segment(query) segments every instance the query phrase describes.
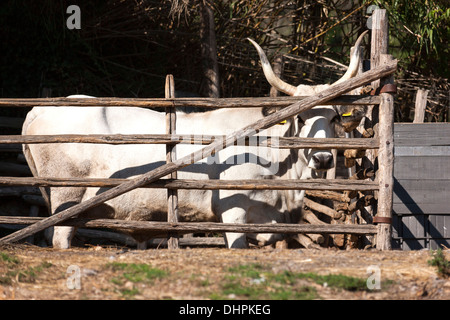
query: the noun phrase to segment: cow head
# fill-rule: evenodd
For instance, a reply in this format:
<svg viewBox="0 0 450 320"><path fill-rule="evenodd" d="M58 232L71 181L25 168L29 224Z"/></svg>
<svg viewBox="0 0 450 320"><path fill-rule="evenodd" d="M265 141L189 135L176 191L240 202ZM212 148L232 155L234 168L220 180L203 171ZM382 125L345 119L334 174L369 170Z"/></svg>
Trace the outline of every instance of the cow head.
<svg viewBox="0 0 450 320"><path fill-rule="evenodd" d="M317 106L298 115L295 119L291 119L291 136L318 138L329 138L334 137L334 123L347 117L351 114L353 123L359 123L363 116L363 112L353 112L354 108L349 107L333 106ZM365 31L360 35L351 51L350 64L345 74L339 80L332 84L318 85L313 86L305 85L294 86L285 82L275 75L269 62L264 52L258 44L251 39L248 39L256 48L262 64L263 71L268 82L278 90L292 96L307 96L314 95L323 90L333 85L354 77L357 73L360 62L360 45L363 37L369 31ZM306 178L318 171L324 171L330 169L334 166L333 156L330 150L326 150L304 149L299 151L299 156L303 163L307 165L302 168L307 169L308 173L300 173L300 175Z"/></svg>

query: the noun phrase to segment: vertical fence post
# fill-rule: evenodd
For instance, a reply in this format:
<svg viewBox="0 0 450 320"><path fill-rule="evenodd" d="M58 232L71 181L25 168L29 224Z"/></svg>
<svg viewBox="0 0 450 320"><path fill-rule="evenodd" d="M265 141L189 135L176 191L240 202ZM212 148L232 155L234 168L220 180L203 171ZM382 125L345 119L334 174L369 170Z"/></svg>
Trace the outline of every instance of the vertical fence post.
<svg viewBox="0 0 450 320"><path fill-rule="evenodd" d="M372 20L372 26L371 33L372 31L371 42L371 64L370 68L373 69L381 65L380 60L382 55L388 53L389 34L388 25L388 17L386 9L377 9L373 11ZM372 87L375 89L380 86L380 79L372 81Z"/></svg>
<svg viewBox="0 0 450 320"><path fill-rule="evenodd" d="M380 250L391 250L392 226L393 192L394 178L394 98L392 93L380 93L381 100L379 114L379 140L378 165L379 167L377 176L379 184L377 215L376 220L378 224L377 242L376 247ZM381 64L390 62L392 59L392 55L382 55L380 60ZM393 76L381 79L381 85L385 85L393 82Z"/></svg>
<svg viewBox="0 0 450 320"><path fill-rule="evenodd" d="M176 189L167 189L168 199L168 222L178 222L178 195ZM167 107L166 110L166 134L176 134L176 112L174 107ZM165 99L175 98L175 88L173 75L167 75L166 79L165 88ZM176 156L175 145L167 144L166 147L166 163L170 163L176 160ZM168 249L175 249L179 248L178 236L174 234L169 234L168 245ZM170 179L177 179L177 173L176 171L170 174Z"/></svg>
<svg viewBox="0 0 450 320"><path fill-rule="evenodd" d="M392 93L380 93L381 100L377 113L376 107L372 115L374 123L378 122L378 137L380 145L378 152L378 168L377 177L379 185L377 212L374 222L378 222L378 229L376 243L377 250L391 250L391 238L392 232L391 228L393 200L393 169L394 163L393 142L394 102ZM388 15L386 9L377 9L373 11L372 22L371 59L371 69L375 68L392 60L392 56L388 55L389 34L388 21ZM393 76L373 81L371 86L375 89L389 83L393 83Z"/></svg>
<svg viewBox="0 0 450 320"><path fill-rule="evenodd" d="M416 123L422 123L424 122L426 107L427 102L427 98L429 91L430 90L418 89L416 94L415 107L414 119L413 122Z"/></svg>

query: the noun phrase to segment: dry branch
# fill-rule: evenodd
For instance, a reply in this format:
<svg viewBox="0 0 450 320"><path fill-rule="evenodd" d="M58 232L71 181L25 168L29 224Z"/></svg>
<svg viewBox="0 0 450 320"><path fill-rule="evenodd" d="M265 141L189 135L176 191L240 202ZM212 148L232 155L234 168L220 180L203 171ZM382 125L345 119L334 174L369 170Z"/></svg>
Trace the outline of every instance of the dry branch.
<svg viewBox="0 0 450 320"><path fill-rule="evenodd" d="M344 202L350 202L350 198L345 195L345 194L337 192L331 191L308 190L306 190L305 194L308 196L337 201Z"/></svg>
<svg viewBox="0 0 450 320"><path fill-rule="evenodd" d="M359 158L363 158L361 157L365 156L365 150L352 149L348 149L344 151L344 157L347 158L354 158L352 159ZM365 141L365 139L362 140Z"/></svg>
<svg viewBox="0 0 450 320"><path fill-rule="evenodd" d="M319 219L312 211L304 209L303 212L303 219L311 224L316 225L325 225L328 224L324 222Z"/></svg>
<svg viewBox="0 0 450 320"><path fill-rule="evenodd" d="M297 234L292 237L292 238L298 242L300 244L307 249L320 249L321 247L313 242L307 235L301 234Z"/></svg>
<svg viewBox="0 0 450 320"><path fill-rule="evenodd" d="M305 197L304 200L304 204L309 208L324 214L334 219L338 219L341 215L341 214L334 210L324 205L320 204Z"/></svg>
<svg viewBox="0 0 450 320"><path fill-rule="evenodd" d="M310 238L314 243L319 244L323 244L325 241L325 239L323 235L319 234L306 234L306 236Z"/></svg>

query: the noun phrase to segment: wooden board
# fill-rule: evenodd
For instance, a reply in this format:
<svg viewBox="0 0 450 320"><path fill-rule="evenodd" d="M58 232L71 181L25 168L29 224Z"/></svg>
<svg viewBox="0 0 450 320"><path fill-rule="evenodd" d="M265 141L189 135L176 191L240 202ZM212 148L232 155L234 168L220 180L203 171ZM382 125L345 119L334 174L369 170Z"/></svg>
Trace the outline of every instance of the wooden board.
<svg viewBox="0 0 450 320"><path fill-rule="evenodd" d="M394 130L394 139L396 147L407 146L450 146L450 123L424 123L420 124L404 123L396 123Z"/></svg>
<svg viewBox="0 0 450 320"><path fill-rule="evenodd" d="M394 171L394 194L393 203L394 221L393 225L394 233L394 246L406 250L416 250L426 248L436 249L444 245L448 247L450 243L450 207L448 203L450 192L450 123L396 123L394 129L395 152Z"/></svg>
<svg viewBox="0 0 450 320"><path fill-rule="evenodd" d="M432 214L441 214L450 213L450 207L448 203L448 196L450 192L450 125L445 123L407 124L395 124L394 135L395 143L394 180L394 211L398 214L415 214L419 213Z"/></svg>
<svg viewBox="0 0 450 320"><path fill-rule="evenodd" d="M450 215L430 215L429 217L429 221L430 227L428 232L431 237L436 238L445 238L450 239Z"/></svg>
<svg viewBox="0 0 450 320"><path fill-rule="evenodd" d="M450 180L396 180L394 183L393 211L397 214L416 214L420 213L435 214L450 214L450 207L447 200L450 194Z"/></svg>
<svg viewBox="0 0 450 320"><path fill-rule="evenodd" d="M395 156L394 165L394 175L397 180L414 180L418 179L423 180L446 180L450 179L450 157L443 157L439 156L431 157L403 157Z"/></svg>
<svg viewBox="0 0 450 320"><path fill-rule="evenodd" d="M442 245L449 247L450 245L450 215L428 215L421 214L417 215L399 216L394 216L394 224L393 237L394 247L406 250L417 250L425 248L430 248L434 250L438 248L442 248Z"/></svg>

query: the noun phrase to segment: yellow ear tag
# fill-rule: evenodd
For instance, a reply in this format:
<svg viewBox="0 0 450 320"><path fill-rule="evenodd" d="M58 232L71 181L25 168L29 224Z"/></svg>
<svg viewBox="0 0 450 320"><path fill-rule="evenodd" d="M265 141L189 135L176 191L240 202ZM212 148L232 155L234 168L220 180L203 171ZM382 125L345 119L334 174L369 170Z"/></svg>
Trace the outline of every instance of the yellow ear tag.
<svg viewBox="0 0 450 320"><path fill-rule="evenodd" d="M287 123L287 122L288 121L284 120L278 123L279 125L283 125Z"/></svg>
<svg viewBox="0 0 450 320"><path fill-rule="evenodd" d="M350 112L342 114L343 117L347 117L352 115L352 112Z"/></svg>

